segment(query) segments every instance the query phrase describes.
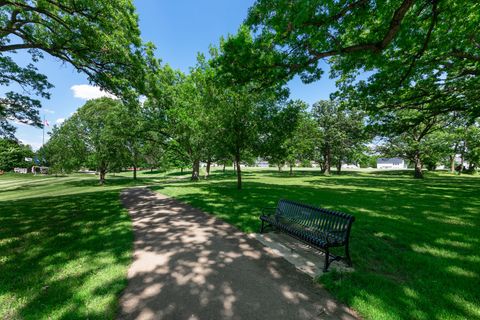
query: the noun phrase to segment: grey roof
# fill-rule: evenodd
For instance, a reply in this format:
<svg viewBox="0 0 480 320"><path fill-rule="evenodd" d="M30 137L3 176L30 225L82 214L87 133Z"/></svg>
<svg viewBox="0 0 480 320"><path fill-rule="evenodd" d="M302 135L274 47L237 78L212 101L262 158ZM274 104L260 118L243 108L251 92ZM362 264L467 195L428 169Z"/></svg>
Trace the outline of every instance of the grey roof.
<svg viewBox="0 0 480 320"><path fill-rule="evenodd" d="M378 158L377 160L377 164L384 164L396 162L404 162L404 160L405 159L396 157L397 158Z"/></svg>

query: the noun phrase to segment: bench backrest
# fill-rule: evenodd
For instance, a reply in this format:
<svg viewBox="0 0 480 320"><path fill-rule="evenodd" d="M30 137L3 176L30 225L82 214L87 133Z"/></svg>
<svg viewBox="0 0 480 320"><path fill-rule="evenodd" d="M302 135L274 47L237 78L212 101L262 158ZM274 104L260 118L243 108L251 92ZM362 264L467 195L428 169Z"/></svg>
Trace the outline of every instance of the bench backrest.
<svg viewBox="0 0 480 320"><path fill-rule="evenodd" d="M293 222L301 225L307 228L331 233L344 240L348 239L352 223L355 219L354 216L345 213L319 208L305 204L283 199L278 202L275 215L280 218L284 217Z"/></svg>

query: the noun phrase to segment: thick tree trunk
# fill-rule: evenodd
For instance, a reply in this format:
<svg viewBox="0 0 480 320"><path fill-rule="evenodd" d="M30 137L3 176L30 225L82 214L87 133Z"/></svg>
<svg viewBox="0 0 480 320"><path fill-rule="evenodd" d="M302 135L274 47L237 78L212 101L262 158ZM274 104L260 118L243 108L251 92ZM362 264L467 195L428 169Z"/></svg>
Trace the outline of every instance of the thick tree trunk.
<svg viewBox="0 0 480 320"><path fill-rule="evenodd" d="M224 162L223 167L223 171L225 174L226 169L226 165Z"/></svg>
<svg viewBox="0 0 480 320"><path fill-rule="evenodd" d="M237 172L237 189L240 190L242 189L242 180L241 173L240 158L240 154L237 150L237 153L235 157L235 160Z"/></svg>
<svg viewBox="0 0 480 320"><path fill-rule="evenodd" d="M137 167L135 166L133 166L133 179L136 180L137 178Z"/></svg>
<svg viewBox="0 0 480 320"><path fill-rule="evenodd" d="M421 179L423 178L422 165L419 152L417 152L414 156L414 166L415 164L414 178Z"/></svg>
<svg viewBox="0 0 480 320"><path fill-rule="evenodd" d="M200 162L199 160L195 160L193 163L192 169L192 173L191 180L194 181L198 181L199 179Z"/></svg>
<svg viewBox="0 0 480 320"><path fill-rule="evenodd" d="M278 164L278 171L281 172L282 171L282 167L284 167L280 164Z"/></svg>
<svg viewBox="0 0 480 320"><path fill-rule="evenodd" d="M208 177L210 175L211 161L212 160L208 159L206 167L206 177Z"/></svg>
<svg viewBox="0 0 480 320"><path fill-rule="evenodd" d="M290 176L294 175L293 174L293 166L290 162L290 167L289 165L290 169Z"/></svg>
<svg viewBox="0 0 480 320"><path fill-rule="evenodd" d="M338 175L339 174L341 173L342 163L341 161L338 161L336 167Z"/></svg>
<svg viewBox="0 0 480 320"><path fill-rule="evenodd" d="M324 161L319 161L320 172L323 174L325 173L325 168Z"/></svg>
<svg viewBox="0 0 480 320"><path fill-rule="evenodd" d="M449 156L450 164L450 172L453 173L455 172L455 155L451 155Z"/></svg>
<svg viewBox="0 0 480 320"><path fill-rule="evenodd" d="M183 173L184 169L185 168L181 167L181 173Z"/></svg>

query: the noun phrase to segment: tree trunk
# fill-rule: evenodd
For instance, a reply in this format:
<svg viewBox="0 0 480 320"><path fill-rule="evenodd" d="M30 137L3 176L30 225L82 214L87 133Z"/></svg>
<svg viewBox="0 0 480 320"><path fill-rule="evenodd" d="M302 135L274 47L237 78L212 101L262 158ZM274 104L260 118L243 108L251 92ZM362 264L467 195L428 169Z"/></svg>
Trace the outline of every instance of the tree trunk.
<svg viewBox="0 0 480 320"><path fill-rule="evenodd" d="M194 181L198 181L199 179L200 162L199 160L195 160L193 163L192 169L192 173L191 180Z"/></svg>
<svg viewBox="0 0 480 320"><path fill-rule="evenodd" d="M240 154L238 150L237 153L235 157L236 167L237 171L237 189L240 190L242 189L242 180L241 173L240 158Z"/></svg>
<svg viewBox="0 0 480 320"><path fill-rule="evenodd" d="M464 170L464 163L465 161L464 156L467 146L465 140L464 142L461 150L460 157L460 161L461 161L460 165L459 174L462 174Z"/></svg>
<svg viewBox="0 0 480 320"><path fill-rule="evenodd" d="M135 166L133 166L133 179L136 180L137 178L137 167Z"/></svg>
<svg viewBox="0 0 480 320"><path fill-rule="evenodd" d="M278 164L278 171L281 172L282 171L282 167L284 167L280 164Z"/></svg>
<svg viewBox="0 0 480 320"><path fill-rule="evenodd" d="M462 153L461 158L461 159L459 171L459 175L463 173L464 165L464 157Z"/></svg>
<svg viewBox="0 0 480 320"><path fill-rule="evenodd" d="M291 162L290 164L290 176L294 175L293 174L293 166Z"/></svg>
<svg viewBox="0 0 480 320"><path fill-rule="evenodd" d="M338 161L336 167L338 175L339 174L341 173L342 163L341 161Z"/></svg>
<svg viewBox="0 0 480 320"><path fill-rule="evenodd" d="M449 156L450 164L450 172L453 173L455 172L455 155L451 155Z"/></svg>
<svg viewBox="0 0 480 320"><path fill-rule="evenodd" d="M153 172L153 167L151 167L150 172Z"/></svg>
<svg viewBox="0 0 480 320"><path fill-rule="evenodd" d="M223 171L225 174L226 169L226 165L224 162L223 167Z"/></svg>
<svg viewBox="0 0 480 320"><path fill-rule="evenodd" d="M208 177L210 175L211 161L212 160L208 159L206 167L206 177Z"/></svg>
<svg viewBox="0 0 480 320"><path fill-rule="evenodd" d="M184 169L185 168L181 167L181 173L183 173Z"/></svg>
<svg viewBox="0 0 480 320"><path fill-rule="evenodd" d="M319 161L318 163L320 168L320 171L323 175L325 172L325 170L324 161Z"/></svg>
<svg viewBox="0 0 480 320"><path fill-rule="evenodd" d="M414 163L415 167L414 178L421 179L423 178L422 165L419 152L416 152L414 156Z"/></svg>
<svg viewBox="0 0 480 320"><path fill-rule="evenodd" d="M99 172L99 183L100 185L104 185L105 183L106 170L104 169L100 169Z"/></svg>
<svg viewBox="0 0 480 320"><path fill-rule="evenodd" d="M331 153L330 148L327 148L327 149L324 156L324 161L325 159L324 166L324 174L326 175L330 175L331 173Z"/></svg>

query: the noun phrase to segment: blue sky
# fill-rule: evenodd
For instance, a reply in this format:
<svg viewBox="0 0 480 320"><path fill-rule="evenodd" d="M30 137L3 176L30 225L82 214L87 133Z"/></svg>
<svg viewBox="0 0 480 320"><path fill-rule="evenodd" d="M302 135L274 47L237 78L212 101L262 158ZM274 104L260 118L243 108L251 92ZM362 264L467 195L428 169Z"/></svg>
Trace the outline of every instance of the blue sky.
<svg viewBox="0 0 480 320"><path fill-rule="evenodd" d="M174 1L168 0L136 0L135 3L139 17L143 41L151 41L156 45L158 58L176 68L185 72L195 64L197 52L207 52L210 45L217 45L220 37L235 33L247 14L248 8L253 4L253 0L209 0L205 1L181 0ZM43 104L41 115L46 117L51 126L56 123L60 123L85 103L86 99L98 96L98 89L88 87L87 77L78 73L70 66L46 55L44 60L37 64L39 71L47 75L50 82L56 87L51 90L51 100L42 100ZM323 79L313 84L305 85L298 79L292 80L289 84L292 99L301 99L310 104L321 99L328 99L329 95L335 88L335 83L326 75ZM35 150L42 145L42 130L23 125L18 125L17 136L23 142L31 145ZM23 53L14 55L15 60L23 66L29 62L29 56ZM11 88L0 87L0 95ZM45 140L49 139L46 134Z"/></svg>

